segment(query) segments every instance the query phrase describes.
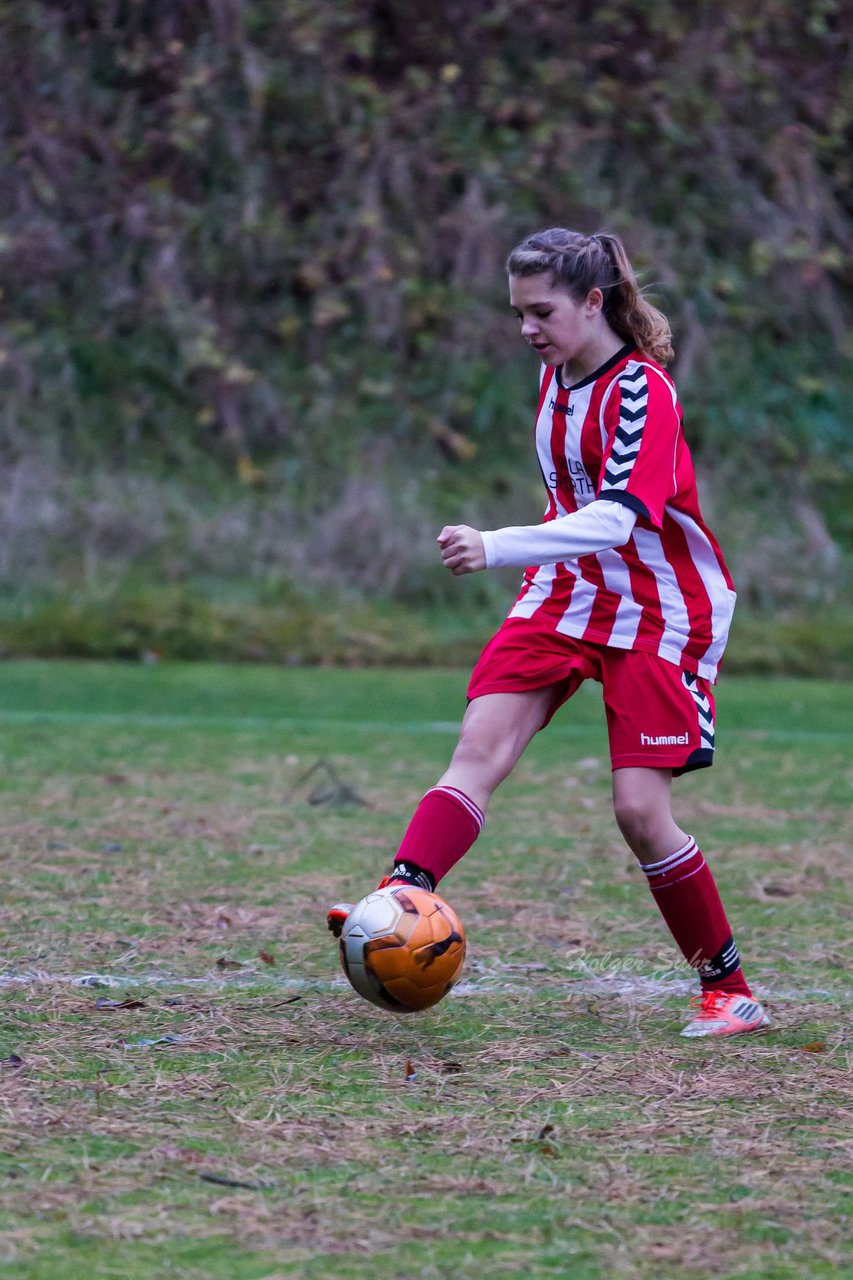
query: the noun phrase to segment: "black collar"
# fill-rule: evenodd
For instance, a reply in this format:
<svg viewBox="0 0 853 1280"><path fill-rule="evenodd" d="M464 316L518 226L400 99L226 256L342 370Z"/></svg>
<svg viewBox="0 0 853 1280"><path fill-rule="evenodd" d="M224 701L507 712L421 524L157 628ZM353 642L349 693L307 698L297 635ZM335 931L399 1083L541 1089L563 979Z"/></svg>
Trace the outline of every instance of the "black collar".
<svg viewBox="0 0 853 1280"><path fill-rule="evenodd" d="M555 370L557 383L561 389L572 391L582 388L595 381L610 369L620 362L631 352L635 349L633 344L626 343L606 362L602 366L580 381L567 387L563 382L561 377L560 366L556 366Z"/></svg>

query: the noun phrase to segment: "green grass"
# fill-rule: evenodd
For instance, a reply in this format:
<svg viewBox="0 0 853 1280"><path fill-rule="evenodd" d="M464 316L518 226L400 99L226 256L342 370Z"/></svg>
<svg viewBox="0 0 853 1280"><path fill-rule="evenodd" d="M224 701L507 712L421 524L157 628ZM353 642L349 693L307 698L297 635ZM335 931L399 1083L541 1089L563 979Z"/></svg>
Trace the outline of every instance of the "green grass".
<svg viewBox="0 0 853 1280"><path fill-rule="evenodd" d="M844 1272L845 1116L849 1108L845 910L849 910L851 686L803 680L724 679L718 696L720 758L714 769L676 783L677 816L710 856L750 974L775 1019L768 1034L719 1044L680 1040L689 983L611 818L604 720L596 689L584 689L535 743L493 804L482 840L444 884L468 929L469 958L460 990L430 1013L399 1019L364 1004L344 983L322 918L328 901L365 892L385 869L412 807L445 764L464 702L465 673L31 662L0 668L3 977L0 995L0 1274L21 1280L342 1278L571 1276L574 1280L837 1277Z"/></svg>

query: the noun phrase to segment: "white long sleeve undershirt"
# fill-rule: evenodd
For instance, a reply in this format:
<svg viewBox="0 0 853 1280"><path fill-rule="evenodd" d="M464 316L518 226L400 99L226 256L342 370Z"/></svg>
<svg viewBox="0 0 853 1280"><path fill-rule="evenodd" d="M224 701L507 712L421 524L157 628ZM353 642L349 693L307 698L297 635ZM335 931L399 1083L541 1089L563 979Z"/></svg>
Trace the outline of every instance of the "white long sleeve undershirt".
<svg viewBox="0 0 853 1280"><path fill-rule="evenodd" d="M637 513L622 503L604 499L596 499L577 511L538 525L505 528L482 533L487 568L552 564L575 559L580 556L624 545L630 537L637 519Z"/></svg>

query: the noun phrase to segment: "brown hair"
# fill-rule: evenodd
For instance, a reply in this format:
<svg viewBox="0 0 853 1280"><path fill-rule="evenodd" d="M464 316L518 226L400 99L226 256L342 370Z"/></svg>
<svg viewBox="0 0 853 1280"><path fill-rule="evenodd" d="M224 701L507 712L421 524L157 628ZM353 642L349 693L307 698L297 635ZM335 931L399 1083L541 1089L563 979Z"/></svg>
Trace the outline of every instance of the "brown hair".
<svg viewBox="0 0 853 1280"><path fill-rule="evenodd" d="M609 233L587 235L562 228L552 228L531 235L514 248L507 259L506 268L510 275L521 276L549 274L554 286L561 285L578 301L585 299L592 288L599 288L604 296L603 313L611 328L626 342L630 342L659 363L666 364L673 354L670 326L665 316L643 298L633 269L622 241L617 235Z"/></svg>

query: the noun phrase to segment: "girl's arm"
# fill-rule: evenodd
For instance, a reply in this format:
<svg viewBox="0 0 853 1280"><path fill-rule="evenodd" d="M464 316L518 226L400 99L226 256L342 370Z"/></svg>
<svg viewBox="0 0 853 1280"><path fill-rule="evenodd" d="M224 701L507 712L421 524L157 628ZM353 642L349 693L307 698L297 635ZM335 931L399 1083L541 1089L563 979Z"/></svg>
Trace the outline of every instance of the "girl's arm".
<svg viewBox="0 0 853 1280"><path fill-rule="evenodd" d="M624 545L630 537L637 519L637 512L617 500L597 499L577 511L541 524L480 532L464 525L444 527L438 537L443 563L456 575L492 568L549 564L575 559L581 556Z"/></svg>

